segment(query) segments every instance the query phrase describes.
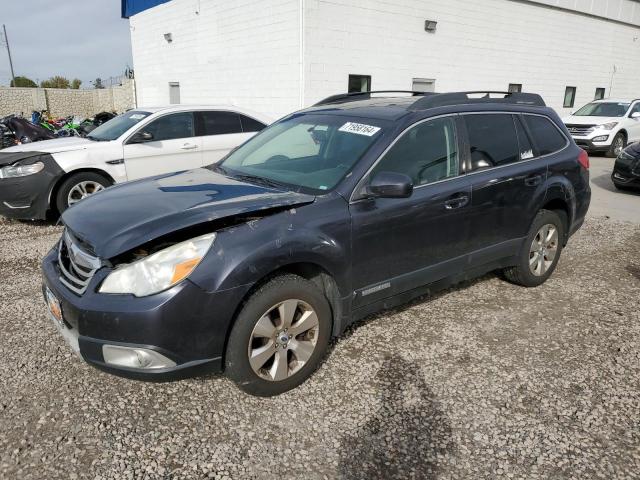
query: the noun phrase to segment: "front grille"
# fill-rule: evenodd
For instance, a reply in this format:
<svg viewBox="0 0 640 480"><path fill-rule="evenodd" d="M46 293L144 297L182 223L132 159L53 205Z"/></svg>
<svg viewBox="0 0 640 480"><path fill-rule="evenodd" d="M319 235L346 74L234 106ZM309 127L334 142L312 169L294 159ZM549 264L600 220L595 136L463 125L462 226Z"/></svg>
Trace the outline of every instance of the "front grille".
<svg viewBox="0 0 640 480"><path fill-rule="evenodd" d="M566 126L572 136L587 136L593 132L595 125L583 125L571 124L567 124Z"/></svg>
<svg viewBox="0 0 640 480"><path fill-rule="evenodd" d="M59 244L58 259L58 264L61 274L59 279L65 286L78 295L82 295L88 287L90 281L97 270L101 267L101 263L100 259L88 253L79 246L79 242L74 240L73 236L66 229Z"/></svg>

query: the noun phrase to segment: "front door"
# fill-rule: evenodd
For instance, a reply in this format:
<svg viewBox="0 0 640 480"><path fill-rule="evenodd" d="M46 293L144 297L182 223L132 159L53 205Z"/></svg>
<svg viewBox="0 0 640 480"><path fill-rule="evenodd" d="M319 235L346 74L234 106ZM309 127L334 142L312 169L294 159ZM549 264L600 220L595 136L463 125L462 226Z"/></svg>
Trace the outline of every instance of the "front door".
<svg viewBox="0 0 640 480"><path fill-rule="evenodd" d="M404 133L386 153L368 176L366 182L380 172L387 171L407 174L414 181L414 190L410 198L365 198L351 202L353 249L353 283L355 291L354 307L365 305L446 277L463 269L467 251L468 225L466 213L472 195L467 178L460 176L460 152L455 115L420 122Z"/></svg>
<svg viewBox="0 0 640 480"><path fill-rule="evenodd" d="M632 121L628 128L629 134L628 143L632 143L635 142L640 141L640 118L631 118L634 113L640 113L640 101L637 101L632 107L628 114Z"/></svg>
<svg viewBox="0 0 640 480"><path fill-rule="evenodd" d="M201 167L202 163L202 137L196 137L193 112L180 112L165 115L140 128L139 132L144 132L150 134L150 139L133 144L131 139L124 146L124 157L128 180L133 180L150 176Z"/></svg>

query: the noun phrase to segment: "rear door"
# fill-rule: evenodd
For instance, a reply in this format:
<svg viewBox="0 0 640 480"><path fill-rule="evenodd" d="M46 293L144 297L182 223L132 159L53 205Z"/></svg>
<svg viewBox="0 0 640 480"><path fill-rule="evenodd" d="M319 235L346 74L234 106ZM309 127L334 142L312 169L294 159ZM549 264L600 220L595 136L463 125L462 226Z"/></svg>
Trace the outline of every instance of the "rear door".
<svg viewBox="0 0 640 480"><path fill-rule="evenodd" d="M151 134L151 139L140 143L135 143L133 136L128 139L123 148L128 181L155 175L196 168L202 166L202 138L195 136L195 125L193 112L180 112L164 115L141 127L136 133L143 132Z"/></svg>
<svg viewBox="0 0 640 480"><path fill-rule="evenodd" d="M472 181L472 202L469 210L470 220L470 247L472 251L470 263L476 267L516 253L523 237L527 234L537 202L544 198L547 167L545 161L540 161L519 115L508 113L467 113L463 117L469 143L468 160L465 169Z"/></svg>
<svg viewBox="0 0 640 480"><path fill-rule="evenodd" d="M471 193L467 177L460 175L460 145L457 133L456 116L447 116L420 122L405 132L388 150L366 178L365 184L379 172L395 172L407 175L413 180L414 190L410 198L355 198L351 203L353 255L353 278L356 295L354 306L358 307L438 280L463 270L466 259L468 236L468 210Z"/></svg>
<svg viewBox="0 0 640 480"><path fill-rule="evenodd" d="M258 131L265 127L265 125L251 118L235 112L229 111L215 111L214 110L197 112L196 124L198 135L201 136L203 148L202 165L209 165L218 161L226 155L229 151L238 146L255 134Z"/></svg>

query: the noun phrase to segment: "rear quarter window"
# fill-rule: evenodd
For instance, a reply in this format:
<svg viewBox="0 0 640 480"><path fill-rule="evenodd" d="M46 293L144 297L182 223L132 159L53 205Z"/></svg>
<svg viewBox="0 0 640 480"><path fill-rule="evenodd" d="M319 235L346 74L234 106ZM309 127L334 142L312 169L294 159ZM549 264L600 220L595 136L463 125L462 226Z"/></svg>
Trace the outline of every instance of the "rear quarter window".
<svg viewBox="0 0 640 480"><path fill-rule="evenodd" d="M567 143L567 139L562 134L552 121L546 117L534 115L524 115L523 117L528 127L538 151L538 155L547 155L558 151L565 147Z"/></svg>

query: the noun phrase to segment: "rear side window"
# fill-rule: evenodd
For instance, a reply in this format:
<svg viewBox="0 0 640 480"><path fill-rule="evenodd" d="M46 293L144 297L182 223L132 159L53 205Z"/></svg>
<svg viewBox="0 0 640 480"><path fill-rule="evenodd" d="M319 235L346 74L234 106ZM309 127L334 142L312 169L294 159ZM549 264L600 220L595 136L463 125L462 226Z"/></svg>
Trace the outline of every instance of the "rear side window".
<svg viewBox="0 0 640 480"><path fill-rule="evenodd" d="M212 135L231 134L242 133L242 126L240 121L240 117L236 112L216 111L205 111L200 113L202 120L203 135L207 136Z"/></svg>
<svg viewBox="0 0 640 480"><path fill-rule="evenodd" d="M266 127L266 125L250 117L243 115L239 115L241 122L243 132L256 132L260 131Z"/></svg>
<svg viewBox="0 0 640 480"><path fill-rule="evenodd" d="M514 163L520 160L520 153L514 120L510 114L469 114L464 116L469 138L471 162L471 171Z"/></svg>
<svg viewBox="0 0 640 480"><path fill-rule="evenodd" d="M538 150L539 155L546 155L555 152L564 148L567 142L566 138L562 135L557 127L553 124L551 120L543 116L531 115L525 115L524 118Z"/></svg>

